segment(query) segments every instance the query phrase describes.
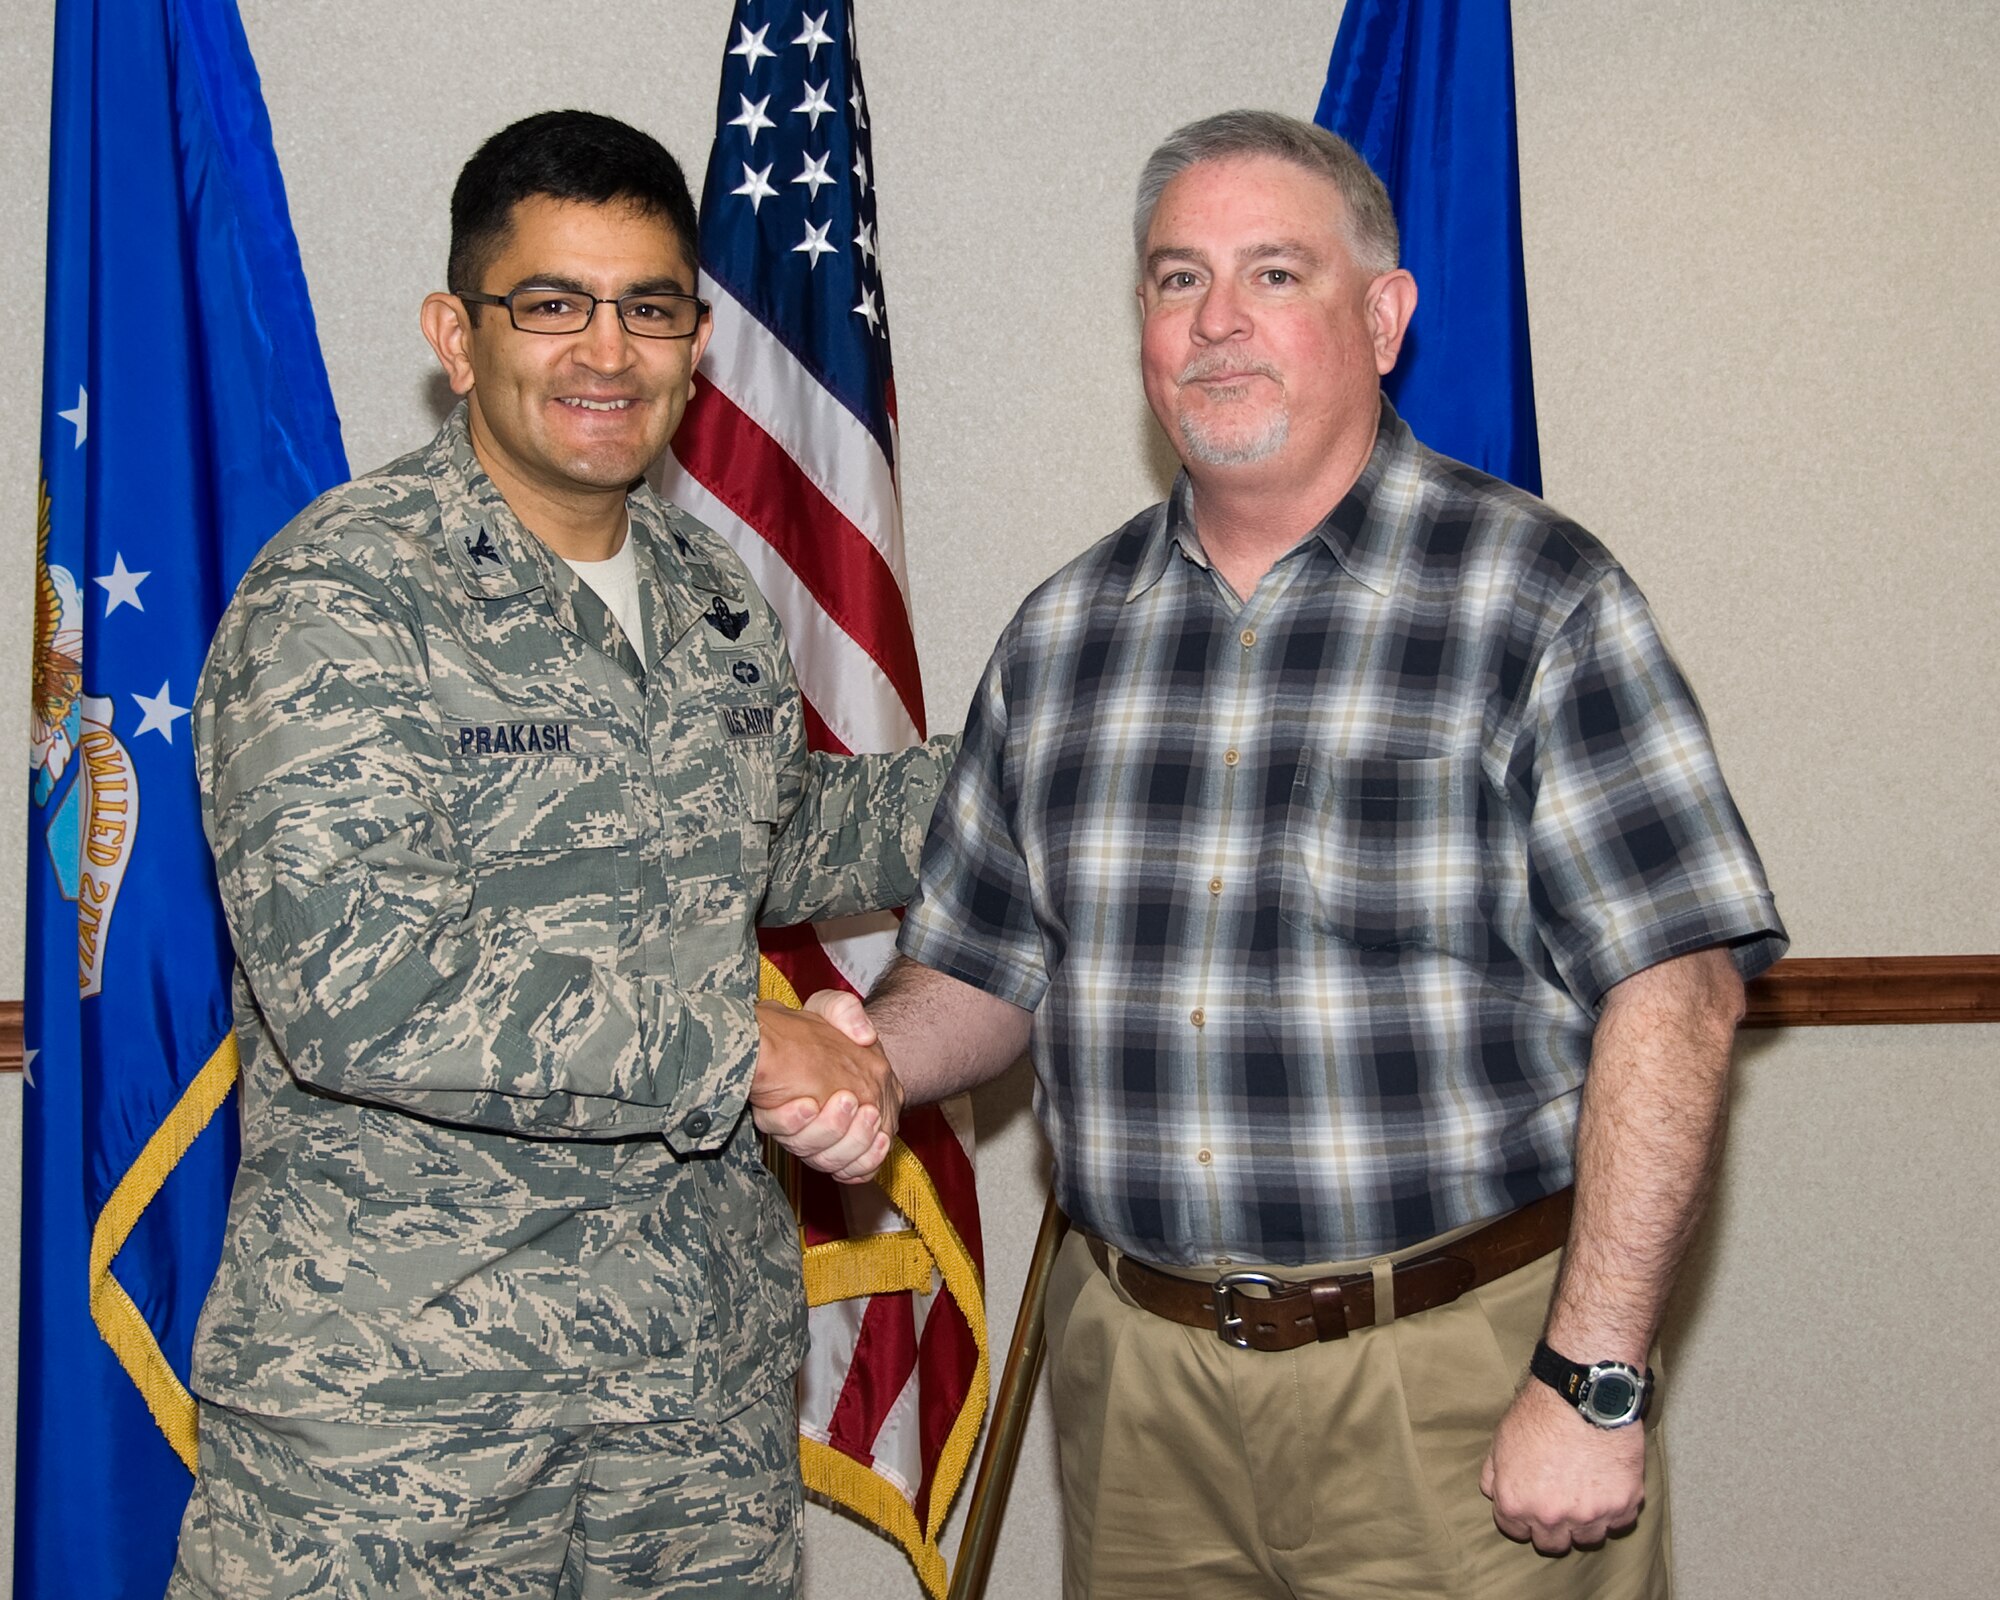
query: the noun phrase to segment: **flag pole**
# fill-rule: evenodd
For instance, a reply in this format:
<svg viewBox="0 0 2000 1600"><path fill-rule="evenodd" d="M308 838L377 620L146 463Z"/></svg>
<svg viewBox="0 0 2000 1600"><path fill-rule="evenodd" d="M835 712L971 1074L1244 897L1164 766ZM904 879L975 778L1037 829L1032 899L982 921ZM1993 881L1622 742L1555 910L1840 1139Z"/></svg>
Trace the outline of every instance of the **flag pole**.
<svg viewBox="0 0 2000 1600"><path fill-rule="evenodd" d="M952 1575L948 1600L982 1600L1033 1400L1046 1345L1044 1315L1048 1283L1056 1256L1070 1225L1051 1192L1047 1198L995 1404Z"/></svg>

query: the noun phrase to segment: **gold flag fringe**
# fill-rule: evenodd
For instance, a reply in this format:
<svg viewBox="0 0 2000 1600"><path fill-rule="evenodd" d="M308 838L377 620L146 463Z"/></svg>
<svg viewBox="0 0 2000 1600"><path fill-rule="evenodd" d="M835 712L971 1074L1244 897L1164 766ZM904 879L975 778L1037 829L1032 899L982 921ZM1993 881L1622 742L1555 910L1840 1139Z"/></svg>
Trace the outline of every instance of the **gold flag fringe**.
<svg viewBox="0 0 2000 1600"><path fill-rule="evenodd" d="M920 1526L911 1503L892 1483L853 1458L820 1441L801 1436L801 1464L806 1487L877 1526L904 1547L929 1597L944 1600L948 1573L938 1541L948 1511L965 1478L984 1417L990 1386L990 1358L981 1274L943 1206L928 1172L899 1138L874 1180L911 1224L909 1229L816 1245L806 1251L808 1304L906 1289L928 1289L932 1266L973 1332L977 1358L971 1385L939 1456L925 1525ZM760 963L760 997L798 1009L801 1000L782 972L766 959Z"/></svg>
<svg viewBox="0 0 2000 1600"><path fill-rule="evenodd" d="M173 1370L139 1308L111 1272L115 1258L173 1170L225 1100L240 1070L235 1034L226 1035L118 1183L96 1221L92 1236L88 1276L91 1311L99 1331L144 1399L157 1425L191 1474L196 1470L197 1404Z"/></svg>

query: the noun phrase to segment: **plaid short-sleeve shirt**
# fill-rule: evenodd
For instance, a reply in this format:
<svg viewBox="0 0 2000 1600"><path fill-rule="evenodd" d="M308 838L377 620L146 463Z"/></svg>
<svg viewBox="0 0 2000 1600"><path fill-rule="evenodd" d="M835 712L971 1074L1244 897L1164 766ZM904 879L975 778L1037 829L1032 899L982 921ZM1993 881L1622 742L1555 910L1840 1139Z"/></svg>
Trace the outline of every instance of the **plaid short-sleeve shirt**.
<svg viewBox="0 0 2000 1600"><path fill-rule="evenodd" d="M900 946L909 957L1033 1012L1038 1109L1055 1152L1059 1201L1077 1223L1144 1259L1181 1264L1298 1263L1383 1252L1535 1200L1571 1180L1576 1113L1598 1007L1613 983L1672 956L1725 944L1747 977L1775 962L1787 941L1754 847L1725 786L1699 709L1632 582L1594 538L1534 498L1426 450L1387 405L1371 460L1342 502L1239 603L1202 557L1186 483L1031 594L1002 636L967 718L964 749L937 810Z"/></svg>

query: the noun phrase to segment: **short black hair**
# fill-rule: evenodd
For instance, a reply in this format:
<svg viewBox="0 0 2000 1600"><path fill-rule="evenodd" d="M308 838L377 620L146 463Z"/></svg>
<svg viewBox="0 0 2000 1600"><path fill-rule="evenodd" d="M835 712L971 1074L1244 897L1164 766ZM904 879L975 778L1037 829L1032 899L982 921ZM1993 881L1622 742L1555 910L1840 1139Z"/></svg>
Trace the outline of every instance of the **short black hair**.
<svg viewBox="0 0 2000 1600"><path fill-rule="evenodd" d="M485 288L478 280L505 246L516 205L537 196L590 204L625 201L643 214L664 218L678 237L692 266L697 260L697 213L681 166L657 139L619 120L577 109L538 113L511 124L485 141L461 171L452 194L447 283L453 292Z"/></svg>

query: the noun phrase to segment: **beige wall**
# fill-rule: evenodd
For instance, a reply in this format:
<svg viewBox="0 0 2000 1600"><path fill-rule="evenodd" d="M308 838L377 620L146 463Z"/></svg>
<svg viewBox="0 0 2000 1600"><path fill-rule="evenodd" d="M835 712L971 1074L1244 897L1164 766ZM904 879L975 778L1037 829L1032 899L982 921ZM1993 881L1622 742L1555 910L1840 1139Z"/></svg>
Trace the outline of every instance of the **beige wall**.
<svg viewBox="0 0 2000 1600"><path fill-rule="evenodd" d="M1545 470L1550 496L1609 540L1647 589L1699 688L1802 954L2000 950L2000 834L1991 826L2000 734L1996 673L2000 519L1983 479L2000 441L1991 263L2000 257L2000 11L1950 0L1615 4L1605 0L1521 0L1516 12L1524 202ZM1338 8L1306 3L1025 0L983 8L864 0L861 45L874 109L888 289L895 307L912 585L934 721L955 726L992 637L1029 584L1154 495L1159 473L1133 371L1126 206L1143 150L1181 119L1240 102L1311 111ZM1746 1044L1725 1191L1678 1318L1681 1350L1669 1393L1682 1595L1984 1596L2000 1563L2000 1437L1983 1402L2000 1302L1990 1284L2000 1090L1991 1028L1800 1033ZM621 0L554 8L581 42L550 52L547 0L468 5L244 0L352 461L369 467L427 434L433 414L414 304L440 278L448 184L477 139L519 113L572 102L627 117L663 135L699 178L708 142L726 0ZM38 6L0 37L0 272L0 519L18 531L0 554L0 628L11 641L0 699L0 750L23 748L50 28ZM979 1097L995 1334L1003 1344L1039 1206L1043 1159L1019 1081ZM1035 1424L991 1588L996 1598L1053 1595L1058 1524L1047 1435ZM912 1593L895 1553L831 1515L813 1518L809 1594ZM20 804L0 805L0 903L17 903L25 845ZM0 1172L16 1183L21 1086L0 1084ZM0 927L0 995L20 993L20 929ZM0 1335L11 1349L13 1256L0 1244ZM11 1359L0 1365L0 1429L11 1431Z"/></svg>

